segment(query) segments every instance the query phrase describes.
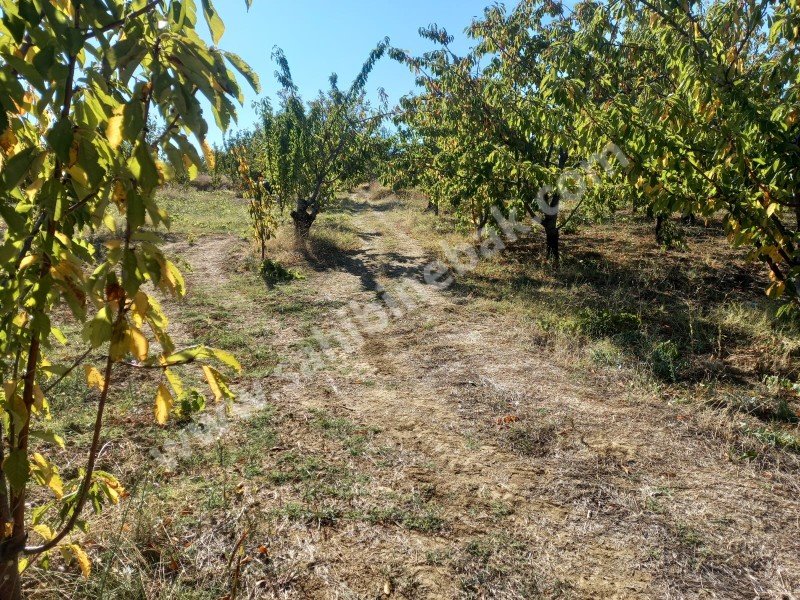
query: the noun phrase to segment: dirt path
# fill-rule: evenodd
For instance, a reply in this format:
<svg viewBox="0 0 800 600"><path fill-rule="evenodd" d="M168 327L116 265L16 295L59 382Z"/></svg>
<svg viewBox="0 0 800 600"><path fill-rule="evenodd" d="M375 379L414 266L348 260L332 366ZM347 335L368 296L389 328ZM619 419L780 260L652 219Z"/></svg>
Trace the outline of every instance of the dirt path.
<svg viewBox="0 0 800 600"><path fill-rule="evenodd" d="M796 479L731 460L725 442L700 433L694 418L618 378L584 370L572 351L554 348L528 323L516 321L498 308L423 284L422 271L430 257L395 217L396 198L372 199L361 193L352 220L363 247L342 257L337 268L320 270L309 282L321 305L333 301L346 308L329 310L323 334L342 329L341 319L405 294L388 323L372 317L373 330L357 327L364 342L330 349L323 370L304 373L298 342L303 336L301 323L283 323L284 337L275 343L292 366L265 382L284 409L322 410L380 430L379 442L392 459L371 474L375 489L407 492L441 508L442 529L388 528L362 523L298 532L293 544L308 555L303 587L283 590L289 597L368 598L384 595L413 598L539 598L794 598L800 591L800 508ZM187 253L196 285L212 285L239 242L218 237ZM230 298L231 308L242 299Z"/></svg>

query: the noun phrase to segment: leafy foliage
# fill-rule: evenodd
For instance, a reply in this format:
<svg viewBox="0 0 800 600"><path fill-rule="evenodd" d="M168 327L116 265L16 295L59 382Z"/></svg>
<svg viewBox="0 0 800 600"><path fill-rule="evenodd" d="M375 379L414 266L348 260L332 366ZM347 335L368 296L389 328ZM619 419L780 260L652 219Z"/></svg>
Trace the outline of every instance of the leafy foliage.
<svg viewBox="0 0 800 600"><path fill-rule="evenodd" d="M273 56L279 66L275 76L282 88L277 109L266 98L257 105L260 121L255 131L241 133L227 141L227 149L237 160L236 178L252 202L251 212L256 238L262 249L275 227L274 214L289 211L299 237L305 237L318 214L333 202L339 192L359 182L375 169L374 157L386 151L386 139L380 134L381 114L376 114L366 99L365 87L369 73L388 47L388 41L383 41L373 50L357 76L348 89L340 90L336 74L330 77L330 88L308 103L303 101L293 81L288 62L282 52L277 48Z"/></svg>
<svg viewBox="0 0 800 600"><path fill-rule="evenodd" d="M510 12L501 5L491 7L468 29L476 48L460 58L450 48L451 36L433 27L420 32L440 48L416 58L394 49L391 54L416 71L423 93L403 99L402 130L404 142L395 161L395 174L422 187L439 204L445 202L480 229L487 221L491 205L506 211L518 206L532 215L539 208L546 214L541 220L548 232L548 249L557 251L558 239L547 209L569 204L570 195L582 210L600 204L615 209L623 199L658 216L674 212L708 218L721 214L734 244L752 247L752 257L766 263L773 281L767 293L774 298L787 294L797 303L799 197L797 191L800 110L797 93L798 2L747 1L674 2L667 0L618 0L608 3L578 2L571 11L551 0L523 0ZM609 148L615 148L617 161L627 169L594 168L581 162L593 157L606 167ZM568 171L580 168L586 172L583 184ZM571 219L560 216L559 228Z"/></svg>
<svg viewBox="0 0 800 600"><path fill-rule="evenodd" d="M189 137L195 137L208 163L213 161L199 97L205 97L217 124L225 129L235 116L234 100L244 100L235 70L257 88L258 80L239 57L206 44L197 32L198 10L193 0L172 1L74 0L68 1L2 0L0 28L0 213L4 224L0 246L0 369L3 381L1 421L3 462L0 480L0 560L0 598L19 598L18 557L46 553L65 540L77 523L87 500L98 510L106 502L117 502L125 491L112 475L94 470L104 410L113 381L120 368L153 368L164 374L153 409L158 422L165 422L176 396L183 412L185 396L174 365L200 362L216 399L232 397L223 375L205 363L214 360L238 370L238 363L228 354L203 347L177 351L167 331L167 320L156 297L162 293L180 297L186 290L181 274L156 245L155 229L169 224L169 217L156 201L154 190L177 172L195 173L202 159ZM63 446L64 441L47 431L48 394L66 375L84 363L88 397L99 397L93 440L86 467L77 481L64 481L35 438ZM85 352L63 365L55 348L68 343L64 326L81 331ZM211 0L202 0L202 11L216 44L225 30ZM76 543L60 546L64 559L77 562L87 576L91 561ZM42 497L29 491L33 485L47 487L55 500L32 507L29 520L26 506ZM156 115L166 126L156 137L149 124ZM28 536L41 538L41 544L25 547ZM87 362L102 356L101 366Z"/></svg>

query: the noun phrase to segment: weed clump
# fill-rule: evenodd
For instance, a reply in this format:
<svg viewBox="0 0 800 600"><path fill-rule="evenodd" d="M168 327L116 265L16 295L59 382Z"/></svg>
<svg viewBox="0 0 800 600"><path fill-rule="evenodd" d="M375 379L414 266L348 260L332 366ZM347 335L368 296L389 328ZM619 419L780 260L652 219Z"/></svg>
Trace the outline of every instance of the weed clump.
<svg viewBox="0 0 800 600"><path fill-rule="evenodd" d="M653 372L657 377L663 380L673 382L677 381L682 364L681 363L680 351L677 344L671 340L667 340L658 343L654 346L651 355L651 364Z"/></svg>
<svg viewBox="0 0 800 600"><path fill-rule="evenodd" d="M630 335L638 332L642 324L641 318L637 315L626 312L615 312L606 310L584 309L577 314L577 325L579 330L586 335L597 338L621 335Z"/></svg>
<svg viewBox="0 0 800 600"><path fill-rule="evenodd" d="M264 259L260 266L260 273L265 282L271 285L282 283L287 283L292 281L304 279L304 276L298 272L284 267L279 263L270 259Z"/></svg>

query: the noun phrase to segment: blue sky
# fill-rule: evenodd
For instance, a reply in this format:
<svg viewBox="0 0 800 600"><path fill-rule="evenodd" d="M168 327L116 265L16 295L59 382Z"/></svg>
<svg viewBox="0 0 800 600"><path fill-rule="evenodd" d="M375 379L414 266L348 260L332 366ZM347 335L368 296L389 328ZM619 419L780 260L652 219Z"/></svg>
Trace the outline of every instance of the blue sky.
<svg viewBox="0 0 800 600"><path fill-rule="evenodd" d="M334 72L339 74L341 86L348 84L357 73L370 50L385 36L389 36L393 45L416 54L431 49L432 45L418 36L418 28L435 22L456 37L455 48L466 49L469 45L462 31L492 0L256 0L248 13L243 0L216 0L215 5L226 24L226 31L220 43L221 48L235 52L247 61L261 77L262 95L273 95L278 88L274 78L275 66L270 57L273 46L281 46L287 57L296 83L305 98L312 98L319 89L327 87L329 75ZM371 96L376 97L379 86L385 88L392 103L414 88L414 79L408 69L385 57L371 75L368 86ZM254 122L254 114L249 104L257 97L251 90L239 114L239 127L248 127ZM211 128L209 140L218 144L223 137L208 114Z"/></svg>

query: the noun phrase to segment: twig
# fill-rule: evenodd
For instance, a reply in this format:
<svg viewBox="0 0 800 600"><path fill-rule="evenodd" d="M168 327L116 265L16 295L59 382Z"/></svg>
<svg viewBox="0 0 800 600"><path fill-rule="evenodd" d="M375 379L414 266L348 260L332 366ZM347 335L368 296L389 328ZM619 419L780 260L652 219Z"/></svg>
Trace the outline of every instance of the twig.
<svg viewBox="0 0 800 600"><path fill-rule="evenodd" d="M76 360L66 371L59 376L57 380L49 385L43 389L43 393L46 394L50 392L53 389L62 381L74 371L88 356L91 352L92 348L89 348L79 357Z"/></svg>

